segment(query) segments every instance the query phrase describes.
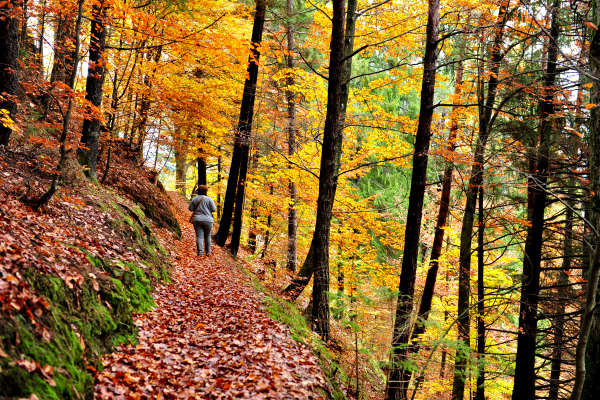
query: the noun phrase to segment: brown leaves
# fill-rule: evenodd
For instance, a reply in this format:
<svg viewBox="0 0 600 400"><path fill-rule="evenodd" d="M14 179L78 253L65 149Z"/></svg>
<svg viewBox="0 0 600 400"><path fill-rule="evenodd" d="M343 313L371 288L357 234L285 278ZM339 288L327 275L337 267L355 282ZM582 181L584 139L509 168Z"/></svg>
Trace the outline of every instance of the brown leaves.
<svg viewBox="0 0 600 400"><path fill-rule="evenodd" d="M213 249L214 253L210 258L199 259L195 254L192 228L184 222L187 215L186 204L178 204L183 228L183 240L177 243L175 249L180 261L175 266L174 283L158 287L154 293L157 309L138 317L137 324L140 328L138 346L122 347L120 352L106 357L106 369L97 377L96 395L102 399L132 398L134 392L142 398L182 399L195 398L227 399L232 398L272 399L276 398L315 399L323 397L317 389L325 386L317 361L308 349L291 339L287 330L264 314L259 295L247 285L246 280L226 253L219 248Z"/></svg>
<svg viewBox="0 0 600 400"><path fill-rule="evenodd" d="M27 372L32 373L36 372L51 386L56 386L56 383L53 378L54 374L53 368L49 365L40 366L40 363L32 360L24 359L19 360L15 361L15 365L19 366L25 369Z"/></svg>

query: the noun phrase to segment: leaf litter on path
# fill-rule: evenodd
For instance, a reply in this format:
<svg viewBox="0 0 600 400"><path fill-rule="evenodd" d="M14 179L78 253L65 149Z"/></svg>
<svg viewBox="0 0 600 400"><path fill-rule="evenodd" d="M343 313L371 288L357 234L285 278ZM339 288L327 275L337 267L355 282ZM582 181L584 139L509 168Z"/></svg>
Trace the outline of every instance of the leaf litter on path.
<svg viewBox="0 0 600 400"><path fill-rule="evenodd" d="M173 282L157 286L153 294L157 306L152 311L136 316L136 323L139 328L139 343L135 346L120 346L117 352L104 357L105 368L96 378L96 398L107 399L323 399L326 385L316 357L303 345L293 340L288 329L265 314L259 294L249 286L247 278L241 273L225 250L215 245L211 257L202 258L195 256L195 238L192 226L187 221L188 216L187 205L184 200L173 195L183 235L180 241L171 240L170 249L173 255Z"/></svg>

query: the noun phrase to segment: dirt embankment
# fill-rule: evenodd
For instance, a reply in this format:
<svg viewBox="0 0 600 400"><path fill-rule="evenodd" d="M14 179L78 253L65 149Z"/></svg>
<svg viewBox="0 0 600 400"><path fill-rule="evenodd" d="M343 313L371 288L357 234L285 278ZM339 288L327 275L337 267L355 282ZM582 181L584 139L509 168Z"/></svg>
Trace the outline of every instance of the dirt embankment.
<svg viewBox="0 0 600 400"><path fill-rule="evenodd" d="M101 367L100 356L120 343L135 342L137 330L131 314L149 310L154 304L150 292L155 284L168 278L169 254L159 243L154 233L158 230L174 238L179 237L179 229L167 195L149 180L149 172L132 164L124 164L117 155L107 181L108 185L93 184L83 177L77 164L72 160L63 178L61 189L49 203L38 211L34 211L19 200L23 196L31 196L44 191L48 186L53 172L48 166L52 156L31 148L16 147L0 150L0 398L82 399L92 397L94 376Z"/></svg>

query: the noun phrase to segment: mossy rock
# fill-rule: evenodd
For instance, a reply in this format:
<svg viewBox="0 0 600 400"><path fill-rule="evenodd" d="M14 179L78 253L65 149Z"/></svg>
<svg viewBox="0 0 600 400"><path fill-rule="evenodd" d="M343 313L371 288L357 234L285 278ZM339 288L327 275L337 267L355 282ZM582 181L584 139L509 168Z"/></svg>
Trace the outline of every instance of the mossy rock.
<svg viewBox="0 0 600 400"><path fill-rule="evenodd" d="M146 312L155 305L151 295L152 279L163 278L165 271L161 268L151 277L143 269L128 261L109 262L88 255L88 260L96 267L106 270L113 277L102 281L98 287L88 278L81 287L72 291L60 278L29 270L25 275L30 285L50 302L50 308L35 322L40 326L36 328L27 318L20 314L0 322L0 345L8 354L9 358L0 358L0 398L14 398L27 397L33 392L41 399L92 399L94 381L91 371L103 369L99 355L111 351L116 345L136 342L137 330L132 317L133 312ZM44 378L38 369L31 373L15 364L15 360L35 360L41 367L48 365L53 369L52 381ZM42 325L50 334L50 340L34 333L40 331ZM155 271L149 265L147 271Z"/></svg>

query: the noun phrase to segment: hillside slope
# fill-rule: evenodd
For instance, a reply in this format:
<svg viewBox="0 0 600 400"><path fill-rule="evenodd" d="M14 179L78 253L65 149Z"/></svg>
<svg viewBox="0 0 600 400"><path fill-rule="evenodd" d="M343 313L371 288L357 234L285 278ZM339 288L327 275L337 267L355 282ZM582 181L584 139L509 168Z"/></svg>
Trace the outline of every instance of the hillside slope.
<svg viewBox="0 0 600 400"><path fill-rule="evenodd" d="M164 192L151 183L149 172L132 164L115 164L113 177L107 181L114 187L93 184L84 178L77 166L71 166L63 178L63 186L46 206L35 212L19 200L33 193L41 193L49 183L52 175L44 167L43 158L32 149L0 149L0 398L28 397L33 393L41 399L77 399L93 397L93 377L101 367L100 355L111 350L120 343L135 342L137 329L132 318L133 313L149 310L154 304L150 291L157 282L168 280L169 256L154 234L157 229L164 230L163 235L179 236L179 227L169 205L170 201ZM131 195L142 193L145 197ZM144 211L155 219L148 218Z"/></svg>

